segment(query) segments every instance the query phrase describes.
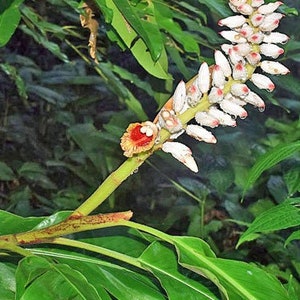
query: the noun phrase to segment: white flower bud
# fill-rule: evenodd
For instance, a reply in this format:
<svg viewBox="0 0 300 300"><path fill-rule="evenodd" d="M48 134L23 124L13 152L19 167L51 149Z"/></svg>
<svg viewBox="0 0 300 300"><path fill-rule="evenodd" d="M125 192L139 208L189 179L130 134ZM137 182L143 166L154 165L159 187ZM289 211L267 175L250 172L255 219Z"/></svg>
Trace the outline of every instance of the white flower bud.
<svg viewBox="0 0 300 300"><path fill-rule="evenodd" d="M186 129L186 133L192 137L199 141L203 141L207 143L216 143L217 141L213 134L209 131L198 125L188 125Z"/></svg>
<svg viewBox="0 0 300 300"><path fill-rule="evenodd" d="M264 111L265 107L265 104L261 97L255 93L251 91L249 93L243 100L252 105L256 107L261 111Z"/></svg>
<svg viewBox="0 0 300 300"><path fill-rule="evenodd" d="M187 104L191 107L192 107L196 106L199 102L202 96L202 94L200 90L199 89L198 84L196 79L195 81L188 89L186 99Z"/></svg>
<svg viewBox="0 0 300 300"><path fill-rule="evenodd" d="M216 87L212 87L210 92L208 96L208 99L210 103L215 103L220 102L223 98L224 94L223 96L223 90L220 88Z"/></svg>
<svg viewBox="0 0 300 300"><path fill-rule="evenodd" d="M228 53L230 60L232 63L234 65L240 62L244 63L245 61L243 57L244 56L239 55L237 51L234 51L233 47L232 49L229 49L229 53Z"/></svg>
<svg viewBox="0 0 300 300"><path fill-rule="evenodd" d="M264 4L264 0L252 0L252 4L251 2L252 7L258 7Z"/></svg>
<svg viewBox="0 0 300 300"><path fill-rule="evenodd" d="M198 87L202 94L207 93L210 87L210 73L208 65L206 62L203 62L200 67L199 69L197 81Z"/></svg>
<svg viewBox="0 0 300 300"><path fill-rule="evenodd" d="M261 14L255 13L254 15L250 17L250 20L252 24L255 27L259 27L257 26L261 25L265 18L265 16Z"/></svg>
<svg viewBox="0 0 300 300"><path fill-rule="evenodd" d="M247 43L242 43L240 44L235 45L231 48L235 51L241 56L246 56L251 50L251 46Z"/></svg>
<svg viewBox="0 0 300 300"><path fill-rule="evenodd" d="M236 6L235 6L229 2L228 4L231 10L236 13L238 12Z"/></svg>
<svg viewBox="0 0 300 300"><path fill-rule="evenodd" d="M245 119L248 115L246 110L245 109L229 100L225 100L225 98L220 104L220 108L226 113L230 114L236 117L238 116L242 119Z"/></svg>
<svg viewBox="0 0 300 300"><path fill-rule="evenodd" d="M217 127L220 123L219 120L210 115L206 112L199 112L195 114L195 119L197 123L203 126L207 126L213 128Z"/></svg>
<svg viewBox="0 0 300 300"><path fill-rule="evenodd" d="M226 55L228 55L229 50L232 49L233 45L231 44L223 44L222 43L221 48Z"/></svg>
<svg viewBox="0 0 300 300"><path fill-rule="evenodd" d="M232 72L231 67L227 59L223 53L221 51L217 50L216 50L214 54L214 56L216 64L220 66L225 76L226 77L230 77Z"/></svg>
<svg viewBox="0 0 300 300"><path fill-rule="evenodd" d="M251 80L257 87L261 89L265 89L271 92L272 91L274 90L275 86L273 82L266 76L261 74L255 73L253 73L251 79Z"/></svg>
<svg viewBox="0 0 300 300"><path fill-rule="evenodd" d="M274 13L267 15L262 23L259 27L262 31L268 31L266 32L272 31L278 27L281 19L284 15L280 13Z"/></svg>
<svg viewBox="0 0 300 300"><path fill-rule="evenodd" d="M255 33L251 35L247 38L248 42L255 44L259 44L263 41L264 37L264 34L262 32L258 32L256 33Z"/></svg>
<svg viewBox="0 0 300 300"><path fill-rule="evenodd" d="M280 55L284 53L284 49L281 48L274 44L265 44L265 43L260 45L260 51L263 55L274 58L275 59L279 57Z"/></svg>
<svg viewBox="0 0 300 300"><path fill-rule="evenodd" d="M224 19L219 20L218 25L221 26L226 26L230 28L233 28L240 27L246 22L246 18L244 16L238 15L234 15L236 16L231 16Z"/></svg>
<svg viewBox="0 0 300 300"><path fill-rule="evenodd" d="M223 125L234 127L236 126L236 121L229 115L220 110L213 106L211 106L208 111L208 114L215 118L219 120L220 124Z"/></svg>
<svg viewBox="0 0 300 300"><path fill-rule="evenodd" d="M229 0L230 3L235 6L239 6L246 3L248 1L246 0Z"/></svg>
<svg viewBox="0 0 300 300"><path fill-rule="evenodd" d="M212 84L217 87L223 88L226 82L224 73L221 67L217 64L216 64L213 69L212 74Z"/></svg>
<svg viewBox="0 0 300 300"><path fill-rule="evenodd" d="M282 2L278 1L277 2L271 3L264 5L260 6L258 9L258 13L263 14L268 14L272 13L276 10L277 10L278 7L283 4Z"/></svg>
<svg viewBox="0 0 300 300"><path fill-rule="evenodd" d="M224 38L228 40L233 43L245 43L247 40L235 31L222 31L218 33Z"/></svg>
<svg viewBox="0 0 300 300"><path fill-rule="evenodd" d="M198 168L196 163L193 157L192 156L192 152L188 147L181 143L175 142L165 142L162 146L162 150L167 153L170 153L174 158L178 160L185 165L194 172L198 172Z"/></svg>
<svg viewBox="0 0 300 300"><path fill-rule="evenodd" d="M285 34L277 32L272 32L268 34L265 34L264 37L263 42L268 43L279 43L284 44L289 40L289 36L288 36Z"/></svg>
<svg viewBox="0 0 300 300"><path fill-rule="evenodd" d="M255 66L256 65L260 62L261 58L261 55L259 53L255 52L250 52L246 57L246 58L250 64Z"/></svg>
<svg viewBox="0 0 300 300"><path fill-rule="evenodd" d="M186 99L186 87L184 81L180 81L180 82L177 86L174 93L173 98L173 108L176 113L179 113L182 109L185 103Z"/></svg>
<svg viewBox="0 0 300 300"><path fill-rule="evenodd" d="M289 73L290 72L288 68L285 67L285 66L278 62L272 61L262 61L260 66L262 70L270 74L275 75L285 75Z"/></svg>
<svg viewBox="0 0 300 300"><path fill-rule="evenodd" d="M243 4L239 6L238 5L237 10L242 14L247 15L251 15L253 12L253 7L251 5L247 4Z"/></svg>
<svg viewBox="0 0 300 300"><path fill-rule="evenodd" d="M241 29L237 30L241 36L246 37L244 38L248 38L251 34L252 35L254 31L252 27L247 24L245 24Z"/></svg>
<svg viewBox="0 0 300 300"><path fill-rule="evenodd" d="M236 64L235 63L233 70L233 79L237 80L246 81L247 79L247 70L244 65L245 64L240 62Z"/></svg>
<svg viewBox="0 0 300 300"><path fill-rule="evenodd" d="M247 95L248 95L249 91L249 89L246 84L238 83L231 85L231 93L235 96L239 97L243 97Z"/></svg>

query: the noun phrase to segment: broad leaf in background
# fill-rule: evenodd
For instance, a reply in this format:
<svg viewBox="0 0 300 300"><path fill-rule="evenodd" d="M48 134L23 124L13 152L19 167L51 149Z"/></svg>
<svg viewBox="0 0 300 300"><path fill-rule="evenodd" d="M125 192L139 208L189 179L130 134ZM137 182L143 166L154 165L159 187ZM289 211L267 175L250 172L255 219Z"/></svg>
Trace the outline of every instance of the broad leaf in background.
<svg viewBox="0 0 300 300"><path fill-rule="evenodd" d="M41 257L31 256L21 259L16 272L16 279L18 283L16 291L16 299L40 299L42 293L44 299L83 299L87 300L100 298L95 288L89 283L82 273L72 268L65 264L56 263L52 261Z"/></svg>
<svg viewBox="0 0 300 300"><path fill-rule="evenodd" d="M247 190L252 186L264 171L274 166L285 159L289 157L295 153L300 150L300 143L298 140L297 142L285 144L281 144L275 147L270 151L259 157L255 164L252 168L249 173L248 178L243 191L243 196Z"/></svg>
<svg viewBox="0 0 300 300"><path fill-rule="evenodd" d="M249 300L255 299L260 300L264 300L271 296L274 299L288 300L289 299L286 291L279 281L275 277L264 271L258 267L236 260L223 259L205 255L206 253L201 250L201 243L205 244L202 240L185 237L172 237L178 253L180 264L198 274L204 275L216 284L227 299L234 300L246 299ZM199 243L199 247L195 247L195 243Z"/></svg>
<svg viewBox="0 0 300 300"><path fill-rule="evenodd" d="M0 47L2 47L8 42L15 31L20 21L21 17L21 16L19 9L19 5L25 0L7 0L5 1L1 1L0 12Z"/></svg>
<svg viewBox="0 0 300 300"><path fill-rule="evenodd" d="M132 53L141 66L148 72L152 75L159 78L164 79L170 79L170 75L168 73L168 61L165 49L160 46L156 45L155 46L151 44L151 51L145 41L149 41L151 35L159 33L154 22L150 25L146 26L148 27L151 26L151 34L143 35L141 37L139 32L135 31L135 28L138 27L140 32L144 34L145 28L141 24L139 19L134 14L130 18L128 16L130 8L127 8L128 4L126 1L121 1L121 5L125 5L126 9L126 14L125 16L120 7L117 7L113 0L106 0L106 7L113 11L113 15L111 23L112 26L122 40L126 46ZM102 10L103 1L95 0L99 7ZM150 52L152 52L156 60L153 59ZM126 15L129 18L130 20L126 19ZM134 25L129 22L133 22L134 19ZM157 37L155 39L157 42ZM157 54L160 52L159 56Z"/></svg>
<svg viewBox="0 0 300 300"><path fill-rule="evenodd" d="M293 199L288 199L282 203L260 214L253 222L249 227L241 236L238 242L237 247L238 247L243 243L257 238L260 234L265 233L271 232L288 228L298 226L300 225L300 212L299 208L300 198L291 198Z"/></svg>

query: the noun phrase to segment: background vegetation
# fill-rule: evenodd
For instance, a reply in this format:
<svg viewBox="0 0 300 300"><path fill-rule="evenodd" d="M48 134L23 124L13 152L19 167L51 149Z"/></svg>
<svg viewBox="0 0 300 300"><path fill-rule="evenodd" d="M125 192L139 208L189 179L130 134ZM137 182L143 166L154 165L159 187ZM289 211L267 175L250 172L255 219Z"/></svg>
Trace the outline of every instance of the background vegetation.
<svg viewBox="0 0 300 300"><path fill-rule="evenodd" d="M211 62L214 49L219 48L223 41L218 34L217 20L230 14L225 1L173 1L155 2L160 22L148 29L157 40L148 41L147 46L151 43L147 56L139 55L139 49L145 46L139 35L126 42L117 30L123 24L112 24L109 11L100 10L102 1L95 1L95 18L99 20L97 64L89 57L87 44L89 31L80 26L78 2L69 0L61 1L52 0L42 1L26 0L22 5L20 1L4 1L0 8L1 21L5 21L3 14L8 7L15 5L20 13L20 23L10 18L7 24L18 26L12 36L0 38L0 125L0 206L3 220L15 221L20 228L30 220L37 225L42 219L38 217L75 209L124 159L119 144L120 138L129 123L154 118L157 111L169 97L180 79L188 80L196 73L201 61ZM184 138L196 157L200 170L198 174L193 174L167 155L160 153L155 154L126 181L97 211L104 212L130 210L134 212L133 220L173 235L200 237L206 241L218 257L256 263L288 285L290 299L300 299L300 284L299 209L294 204L299 204L300 178L300 158L299 154L300 120L299 42L300 24L296 13L300 8L298 1L286 1L282 11L288 15L282 22L280 29L291 37L281 61L291 70L291 75L273 78L277 88L273 94L258 92L265 99L267 107L264 113L251 108L247 120L238 120L238 128L219 128L214 132L219 142L215 145L207 145ZM119 244L129 243L126 249L138 246L126 238L123 229L107 229L98 234L104 237L119 236ZM142 15L151 12L151 5L138 1L130 1L133 12ZM3 281L8 271L15 272L17 264L11 261L7 265L4 258L0 275ZM258 225L243 235L238 249L235 248L241 235L255 218ZM11 223L0 222L1 234L10 233ZM111 287L109 294L118 299L128 299L121 295ZM6 299L14 299L15 291L4 289ZM159 68L154 69L147 61L158 58ZM22 217L38 218L20 219L6 215L4 210ZM48 262L39 257L35 263L45 267ZM103 239L103 244L118 243L113 239ZM71 267L80 271L79 262L73 261ZM254 170L249 171L256 161L260 162ZM99 299L92 294L85 299ZM104 291L101 300L109 296ZM158 285L152 277L153 285ZM268 164L275 157L274 163Z"/></svg>

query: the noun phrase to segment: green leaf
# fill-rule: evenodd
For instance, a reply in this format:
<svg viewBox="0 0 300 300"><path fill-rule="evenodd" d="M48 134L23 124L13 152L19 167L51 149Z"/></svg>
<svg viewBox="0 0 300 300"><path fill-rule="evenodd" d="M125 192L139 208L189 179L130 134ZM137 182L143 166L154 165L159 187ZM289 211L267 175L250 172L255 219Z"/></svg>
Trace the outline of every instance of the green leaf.
<svg viewBox="0 0 300 300"><path fill-rule="evenodd" d="M212 12L216 13L221 17L223 18L228 16L231 15L232 15L232 11L229 9L228 5L228 1L224 0L198 0L198 2L207 6Z"/></svg>
<svg viewBox="0 0 300 300"><path fill-rule="evenodd" d="M289 299L286 291L279 281L272 275L253 265L238 261L233 260L216 258L211 255L207 256L205 252L203 252L203 247L208 248L203 241L192 238L182 237L172 237L172 238L177 250L179 258L179 263L183 266L201 275L204 275L216 284L227 299L234 300L254 300L264 300L270 297L274 299L288 300ZM196 247L197 243L200 247Z"/></svg>
<svg viewBox="0 0 300 300"><path fill-rule="evenodd" d="M158 278L161 284L165 290L168 296L168 299L173 300L171 299L177 300L179 295L184 299L219 299L206 287L200 282L190 278L182 273L178 270L177 257L173 250L163 245L158 242L154 242L147 248L139 258L139 261Z"/></svg>
<svg viewBox="0 0 300 300"><path fill-rule="evenodd" d="M21 217L5 211L0 210L0 235L11 234L25 231L33 229L33 228L43 220L43 218L39 217L31 217L27 218Z"/></svg>
<svg viewBox="0 0 300 300"><path fill-rule="evenodd" d="M0 180L7 181L13 180L15 177L15 175L12 169L4 162L1 162L0 160Z"/></svg>
<svg viewBox="0 0 300 300"><path fill-rule="evenodd" d="M6 64L0 64L0 68L15 82L18 92L19 96L24 99L27 99L28 97L25 84L22 78L15 67L9 64L5 63Z"/></svg>
<svg viewBox="0 0 300 300"><path fill-rule="evenodd" d="M139 37L136 31L127 23L118 7L115 4L113 0L106 0L106 7L113 11L113 15L111 23L112 27L115 29L119 36L123 41L127 48L132 52L136 59L143 68L152 75L159 78L164 79L168 79L171 77L167 72L168 66L168 62L166 52L164 48L162 50L158 60L154 61L152 58L149 50L143 39ZM102 1L95 0L101 10Z"/></svg>
<svg viewBox="0 0 300 300"><path fill-rule="evenodd" d="M238 242L237 247L246 241L252 240L258 237L262 233L266 233L284 229L300 225L300 212L297 206L300 202L300 198L292 198L294 199L289 199L282 203L260 214L253 222L249 227L241 236Z"/></svg>
<svg viewBox="0 0 300 300"><path fill-rule="evenodd" d="M104 140L102 139L101 134L94 126L94 125L90 123L84 124L78 124L73 126L68 129L68 133L77 144L81 148L85 154L93 163L97 170L102 170L105 165L105 161L101 149L102 149Z"/></svg>
<svg viewBox="0 0 300 300"><path fill-rule="evenodd" d="M285 248L291 241L296 240L300 240L300 230L298 230L294 232L286 239L284 246L285 244Z"/></svg>
<svg viewBox="0 0 300 300"><path fill-rule="evenodd" d="M130 2L126 0L113 0L115 5L129 24L126 26L131 26L145 43L150 51L152 59L155 63L159 59L164 47L162 39L161 34L155 20L154 15L154 7L151 2L143 3L143 7L138 6L136 7L132 6Z"/></svg>
<svg viewBox="0 0 300 300"><path fill-rule="evenodd" d="M3 4L1 0L0 15L0 47L2 47L8 42L15 31L18 25L21 18L21 16L18 6L25 0L17 0L13 1L9 1L7 5Z"/></svg>
<svg viewBox="0 0 300 300"><path fill-rule="evenodd" d="M247 190L252 186L264 171L274 166L280 162L294 154L296 152L300 150L300 143L298 140L297 142L285 144L281 144L275 147L270 151L259 157L255 164L252 168L249 173L248 178L244 187L243 194L244 195Z"/></svg>
<svg viewBox="0 0 300 300"><path fill-rule="evenodd" d="M15 299L16 284L15 277L15 268L7 264L0 262L0 299L3 300L11 300Z"/></svg>
<svg viewBox="0 0 300 300"><path fill-rule="evenodd" d="M295 193L299 191L300 191L300 167L299 165L293 167L289 170L284 173L283 177L288 189L289 196L291 196Z"/></svg>
<svg viewBox="0 0 300 300"><path fill-rule="evenodd" d="M88 300L93 299L99 299L99 295L96 290L79 271L73 269L65 264L58 264L40 257L29 256L20 261L16 274L17 286L17 290L16 299L64 299L84 299Z"/></svg>

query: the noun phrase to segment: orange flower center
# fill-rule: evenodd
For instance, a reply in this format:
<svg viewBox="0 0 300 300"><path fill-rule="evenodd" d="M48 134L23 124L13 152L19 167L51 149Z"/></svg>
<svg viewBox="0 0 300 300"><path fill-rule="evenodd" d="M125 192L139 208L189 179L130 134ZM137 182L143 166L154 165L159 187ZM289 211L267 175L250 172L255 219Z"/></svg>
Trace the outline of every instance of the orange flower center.
<svg viewBox="0 0 300 300"><path fill-rule="evenodd" d="M139 124L136 126L130 132L130 137L132 141L133 141L136 146L144 146L150 143L153 139L153 135L149 136L149 137L144 133L141 132L141 130L142 126Z"/></svg>

